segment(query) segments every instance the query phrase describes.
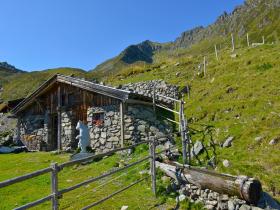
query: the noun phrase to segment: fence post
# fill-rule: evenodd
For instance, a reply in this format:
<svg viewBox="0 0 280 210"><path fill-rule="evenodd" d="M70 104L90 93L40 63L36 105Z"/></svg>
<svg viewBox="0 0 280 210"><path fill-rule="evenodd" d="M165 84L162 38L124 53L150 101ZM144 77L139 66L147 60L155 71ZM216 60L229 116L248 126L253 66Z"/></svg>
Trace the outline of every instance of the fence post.
<svg viewBox="0 0 280 210"><path fill-rule="evenodd" d="M247 32L247 43L248 47L250 47L249 34Z"/></svg>
<svg viewBox="0 0 280 210"><path fill-rule="evenodd" d="M153 109L155 113L156 109L156 103L155 105L156 102L156 98L155 100L156 95L155 90L155 84L153 87Z"/></svg>
<svg viewBox="0 0 280 210"><path fill-rule="evenodd" d="M184 103L185 102L181 101L180 106L180 124L181 130L180 128L182 142L182 146L183 160L183 164L187 163L186 162L186 155L187 157L186 152L186 127L184 121Z"/></svg>
<svg viewBox="0 0 280 210"><path fill-rule="evenodd" d="M156 157L155 150L155 140L153 136L152 141L151 143L150 141L150 154L151 158L150 163L151 176L152 186L152 192L153 192L155 196L156 194L156 168L155 161Z"/></svg>
<svg viewBox="0 0 280 210"><path fill-rule="evenodd" d="M203 60L204 70L204 77L206 77L206 56L204 56L204 62Z"/></svg>
<svg viewBox="0 0 280 210"><path fill-rule="evenodd" d="M235 47L234 38L233 34L231 34L232 44L232 52L236 51L235 50Z"/></svg>
<svg viewBox="0 0 280 210"><path fill-rule="evenodd" d="M53 197L52 198L52 210L58 210L59 203L58 198L58 167L57 163L52 163L51 166L52 170L51 175L51 188Z"/></svg>
<svg viewBox="0 0 280 210"><path fill-rule="evenodd" d="M217 61L219 60L218 57L217 46L215 44L214 49L215 47L215 53Z"/></svg>

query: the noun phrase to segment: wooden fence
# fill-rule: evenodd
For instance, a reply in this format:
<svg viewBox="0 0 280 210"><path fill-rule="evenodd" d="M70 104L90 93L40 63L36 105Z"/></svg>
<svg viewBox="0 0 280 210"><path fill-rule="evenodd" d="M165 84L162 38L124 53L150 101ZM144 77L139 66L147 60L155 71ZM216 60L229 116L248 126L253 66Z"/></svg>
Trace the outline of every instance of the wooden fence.
<svg viewBox="0 0 280 210"><path fill-rule="evenodd" d="M143 141L130 146L125 147L116 149L105 153L94 155L81 159L67 162L60 164L52 163L50 167L39 170L28 174L7 180L0 183L0 188L6 187L44 174L50 173L51 177L51 194L45 197L41 198L37 200L19 207L15 210L21 210L30 208L51 200L52 204L52 209L55 210L59 209L59 200L63 194L71 191L93 182L97 181L104 178L137 165L145 161L150 160L150 166L152 185L152 190L155 196L156 192L156 173L155 162L156 156L162 152L156 153L156 144L155 139L153 140ZM59 180L58 178L58 174L63 168L90 161L114 154L119 151L122 151L134 148L139 145L149 143L149 155L141 159L131 163L121 168L106 173L96 177L91 178L82 182L67 188L63 189L58 189L58 184ZM124 191L145 180L148 176L140 179L100 200L93 203L83 208L84 209L88 209L97 205Z"/></svg>

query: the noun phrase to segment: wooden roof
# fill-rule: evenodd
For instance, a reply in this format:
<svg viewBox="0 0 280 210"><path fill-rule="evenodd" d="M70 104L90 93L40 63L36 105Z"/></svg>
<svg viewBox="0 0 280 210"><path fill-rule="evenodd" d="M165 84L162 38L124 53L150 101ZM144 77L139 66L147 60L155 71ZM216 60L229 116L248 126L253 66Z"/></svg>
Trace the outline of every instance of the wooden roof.
<svg viewBox="0 0 280 210"><path fill-rule="evenodd" d="M47 90L54 84L58 82L61 83L67 84L83 89L93 92L97 93L121 100L121 101L125 101L130 98L134 98L136 94L132 93L129 91L118 89L111 87L91 82L81 79L73 77L63 75L59 74L56 74L45 82L36 90L28 96L15 107L12 111L13 114L16 114L23 110L31 104L36 98L37 97L41 95Z"/></svg>

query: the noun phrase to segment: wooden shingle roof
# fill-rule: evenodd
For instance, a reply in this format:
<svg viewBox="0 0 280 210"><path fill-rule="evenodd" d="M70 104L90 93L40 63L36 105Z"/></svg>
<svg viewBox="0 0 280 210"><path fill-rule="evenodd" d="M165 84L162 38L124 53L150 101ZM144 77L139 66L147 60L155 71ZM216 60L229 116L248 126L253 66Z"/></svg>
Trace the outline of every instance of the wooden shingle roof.
<svg viewBox="0 0 280 210"><path fill-rule="evenodd" d="M111 87L95 83L81 79L69 76L62 75L60 74L56 74L45 82L38 88L32 93L26 97L23 101L16 106L12 111L13 114L16 114L23 110L29 105L39 96L44 93L44 91L57 82L67 84L83 89L111 97L123 101L125 101L131 97L133 98L134 93L132 93L129 91L118 89Z"/></svg>

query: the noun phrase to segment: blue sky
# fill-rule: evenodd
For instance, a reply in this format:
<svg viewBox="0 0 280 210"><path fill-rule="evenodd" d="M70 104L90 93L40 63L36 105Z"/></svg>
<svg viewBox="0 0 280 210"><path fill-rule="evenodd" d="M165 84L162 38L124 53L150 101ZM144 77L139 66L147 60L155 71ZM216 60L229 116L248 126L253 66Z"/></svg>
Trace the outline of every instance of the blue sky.
<svg viewBox="0 0 280 210"><path fill-rule="evenodd" d="M21 69L29 71L58 67L75 67L82 68L86 70L92 69L97 65L109 58L114 57L130 44L135 44L145 40L161 42L173 41L177 37L184 31L200 25L205 26L215 21L217 17L224 11L232 11L234 7L243 3L243 0L0 0L0 61L6 61L15 66Z"/></svg>

